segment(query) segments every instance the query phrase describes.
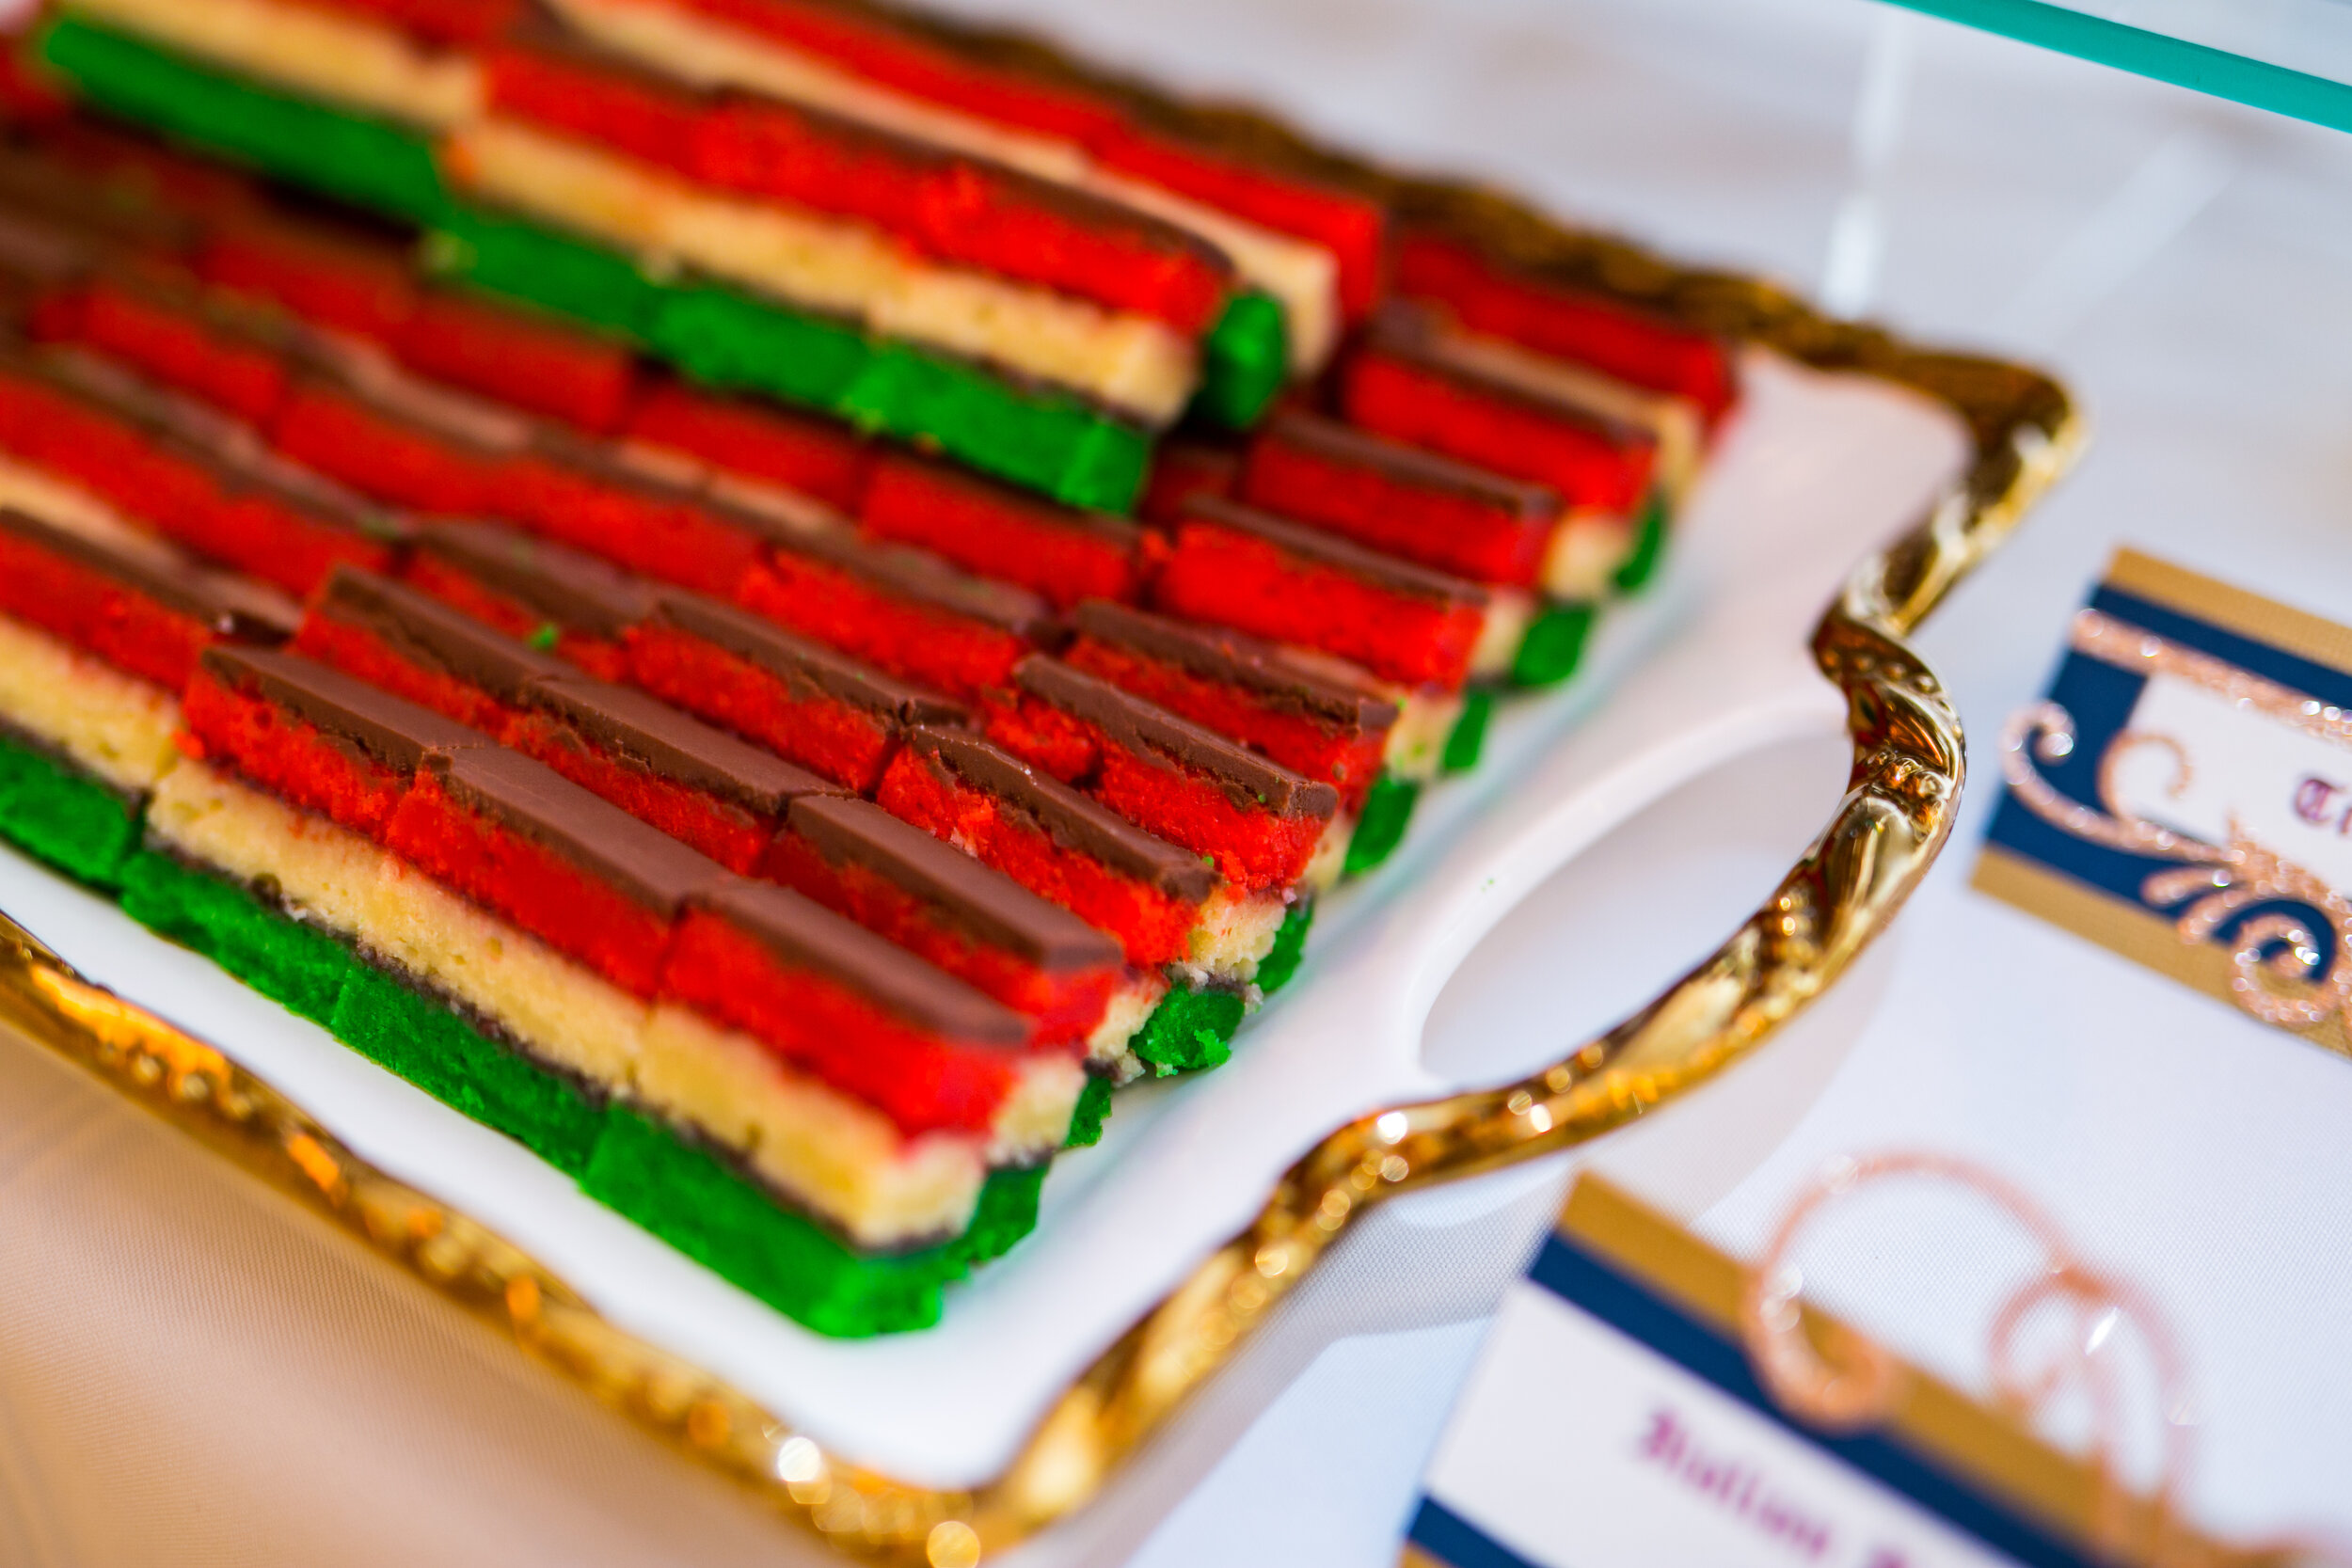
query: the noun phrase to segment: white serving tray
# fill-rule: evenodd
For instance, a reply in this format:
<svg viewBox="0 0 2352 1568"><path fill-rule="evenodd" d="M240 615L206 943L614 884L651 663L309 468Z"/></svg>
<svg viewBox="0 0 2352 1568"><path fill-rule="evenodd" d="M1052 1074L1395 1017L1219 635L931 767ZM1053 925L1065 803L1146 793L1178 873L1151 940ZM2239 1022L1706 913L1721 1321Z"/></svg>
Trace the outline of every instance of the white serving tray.
<svg viewBox="0 0 2352 1568"><path fill-rule="evenodd" d="M597 1205L517 1146L465 1119L189 953L154 938L107 903L0 849L0 907L86 974L211 1042L285 1093L371 1163L494 1228L561 1275L617 1325L714 1373L845 1457L916 1483L972 1485L1002 1470L1044 1408L1082 1368L1214 1246L1250 1219L1282 1169L1329 1128L1373 1109L1469 1088L1429 1070L1420 1055L1423 1019L1458 963L1523 895L1613 827L1696 776L1794 736L1844 735L1843 701L1815 668L1806 646L1815 622L1851 567L1911 523L1967 456L1966 434L1948 410L1881 381L1807 372L1757 352L1748 356L1748 398L1677 529L1667 570L1645 598L1604 623L1579 680L1562 693L1504 703L1478 773L1427 792L1410 836L1388 867L1325 900L1297 981L1244 1027L1226 1068L1123 1093L1101 1145L1057 1161L1035 1235L951 1293L942 1324L926 1332L849 1343L812 1335ZM1531 1065L1570 1050L1557 1021L1529 1020ZM1559 993L1576 994L1578 954L1557 955Z"/></svg>

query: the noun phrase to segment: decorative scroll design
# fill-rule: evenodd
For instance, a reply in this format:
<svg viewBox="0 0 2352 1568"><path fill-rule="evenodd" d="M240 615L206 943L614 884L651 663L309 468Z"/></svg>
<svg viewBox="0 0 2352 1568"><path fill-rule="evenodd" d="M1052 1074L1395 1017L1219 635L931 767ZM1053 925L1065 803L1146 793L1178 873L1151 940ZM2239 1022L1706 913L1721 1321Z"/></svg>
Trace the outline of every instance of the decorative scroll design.
<svg viewBox="0 0 2352 1568"><path fill-rule="evenodd" d="M1997 547L2080 451L2085 429L2064 388L2026 367L1914 346L1872 325L1830 319L1782 288L1743 277L1682 269L1616 239L1569 230L1510 198L1452 182L1399 176L1314 147L1278 123L1246 110L1189 105L1078 66L1029 40L900 18L967 53L1115 94L1149 123L1388 200L1408 222L1454 234L1523 269L1826 371L1861 373L1920 392L1958 417L1972 439L1970 463L1915 526L1856 568L1815 631L1815 660L1847 698L1853 761L1847 789L1828 825L1770 898L1715 953L1641 1011L1520 1083L1387 1111L1334 1131L1288 1171L1254 1219L1103 1353L1052 1407L1006 1474L970 1492L913 1487L842 1462L723 1383L613 1328L550 1273L453 1211L375 1171L253 1077L211 1053L199 1073L174 1066L207 1049L87 985L12 926L0 925L0 1009L164 1116L324 1210L598 1396L747 1485L845 1551L880 1560L966 1568L1082 1507L1285 1296L1365 1209L1399 1193L1557 1152L1644 1115L1743 1056L1831 985L1898 911L1947 843L1965 770L1959 719L1938 681L1903 641L1955 585Z"/></svg>
<svg viewBox="0 0 2352 1568"><path fill-rule="evenodd" d="M2178 911L2174 927L2184 943L2201 944L2226 932L2233 942L2231 993L2243 1008L2266 1022L2299 1029L2337 1021L2352 1032L2352 904L2319 877L2251 840L2233 816L2227 845L2214 846L2139 817L2119 803L2116 785L2122 758L2150 748L2169 752L2176 767L2169 792L2176 797L2187 786L2189 764L2183 749L2170 737L2127 731L2111 741L2096 773L2100 810L2058 791L2035 766L2061 761L2074 751L2077 737L2071 715L2056 703L2043 702L2013 717L2003 736L2004 773L2014 798L2036 816L2076 839L2131 854L2185 863L2145 878L2139 895L2156 910ZM2317 933L2290 914L2272 910L2240 921L2243 911L2269 902L2299 905L2325 918L2329 942L2323 951ZM2306 698L2249 675L2244 678L2283 694L2281 705L2300 716ZM2125 627L2136 649L2163 641ZM2331 724L2313 702L2310 719ZM2077 621L2076 647L2083 646L2084 626ZM2153 661L2163 652L2160 645L2145 654Z"/></svg>
<svg viewBox="0 0 2352 1568"><path fill-rule="evenodd" d="M2087 1457L2091 1489L2090 1531L2102 1560L2169 1568L2352 1568L2352 1556L2343 1543L2307 1535L2238 1545L2204 1539L2183 1521L2178 1505L2187 1489L2193 1449L2183 1356L2167 1320L2136 1286L2085 1262L2055 1218L2016 1185L1971 1162L1931 1152L1891 1152L1835 1160L1797 1196L1745 1279L1737 1329L1760 1383L1783 1408L1822 1430L1842 1433L1878 1425L1901 1408L1909 1373L1876 1341L1831 1320L1807 1319L1801 1302L1805 1279L1792 1254L1815 1219L1865 1187L1894 1180L1934 1180L1970 1191L2004 1214L2036 1244L2041 1260L1997 1306L1989 1327L1987 1359L1994 1404L2026 1427L2072 1389L2085 1398L2091 1419ZM2114 1357L2103 1352L2127 1323L2145 1346L2160 1423L2155 1485L2145 1498L2134 1496L2118 1473L2124 1411ZM2053 1314L2068 1326L2029 1361L2026 1329Z"/></svg>

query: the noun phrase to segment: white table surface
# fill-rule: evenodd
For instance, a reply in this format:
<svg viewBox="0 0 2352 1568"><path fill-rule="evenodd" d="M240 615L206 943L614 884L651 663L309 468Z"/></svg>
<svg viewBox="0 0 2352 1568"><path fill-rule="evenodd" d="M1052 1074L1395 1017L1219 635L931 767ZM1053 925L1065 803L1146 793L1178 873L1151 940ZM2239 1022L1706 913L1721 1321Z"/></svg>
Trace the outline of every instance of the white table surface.
<svg viewBox="0 0 2352 1568"><path fill-rule="evenodd" d="M2352 1520L2338 1477L2352 1450L2352 1365L2344 1319L2352 1068L1968 892L1965 875L1993 795L1990 736L2048 677L2067 616L2114 545L2126 541L2322 612L2352 619L2352 465L2342 459L2352 305L2352 141L1852 0L970 0L962 9L1048 22L1116 62L1268 102L1331 135L1397 160L1486 176L1682 254L1770 272L1882 314L1915 335L2043 358L2077 387L2099 430L2089 462L1921 639L1977 736L1977 775L1957 843L1885 947L1795 1032L1671 1116L1711 1118L1718 1155L1704 1170L1647 1156L1640 1127L1599 1148L1598 1161L1733 1248L1753 1245L1791 1187L1832 1154L1902 1145L1971 1153L2041 1193L2095 1257L2141 1280L2175 1317L2198 1376L2199 1509L2231 1529ZM14 1053L0 1067L0 1563L801 1561L800 1543L423 1295L52 1063ZM1390 1563L1417 1479L1494 1301L1556 1203L1565 1169L1510 1173L1377 1214L1098 1510L1021 1555L1027 1563ZM1843 759L1800 747L1693 787L1560 876L1491 939L1438 1008L1426 1050L1506 1072L1611 1020L1729 929L1827 812ZM1962 1206L1859 1214L1807 1260L1834 1303L1957 1380L1973 1381L1983 1309L2010 1253ZM1546 991L1543 954L1611 942L1623 994Z"/></svg>

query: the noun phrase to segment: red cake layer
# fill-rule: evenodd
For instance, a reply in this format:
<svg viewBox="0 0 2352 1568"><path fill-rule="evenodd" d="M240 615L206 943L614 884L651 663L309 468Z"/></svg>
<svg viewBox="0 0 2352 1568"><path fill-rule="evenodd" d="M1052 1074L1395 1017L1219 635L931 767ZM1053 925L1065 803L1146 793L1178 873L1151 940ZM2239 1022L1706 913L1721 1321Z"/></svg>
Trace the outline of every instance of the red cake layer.
<svg viewBox="0 0 2352 1568"><path fill-rule="evenodd" d="M1104 609L1081 609L1075 640L1059 655L1065 662L1263 753L1302 776L1330 783L1338 789L1343 811L1354 814L1379 773L1394 709L1369 691L1353 692L1338 677L1287 668L1279 650L1229 632L1152 619L1145 625L1177 644L1200 641L1209 657L1183 657L1179 651L1136 636Z"/></svg>
<svg viewBox="0 0 2352 1568"><path fill-rule="evenodd" d="M511 43L486 53L488 96L493 110L616 149L716 187L872 224L930 256L1159 319L1187 336L1202 334L1215 323L1230 290L1230 262L1183 231L1111 203L1091 200L1009 168L780 101L731 94L707 96L613 66L569 48Z"/></svg>
<svg viewBox="0 0 2352 1568"><path fill-rule="evenodd" d="M292 803L324 815L340 825L369 837L378 837L413 777L343 745L253 689L241 689L212 669L199 667L183 692L183 746L199 759L222 764Z"/></svg>
<svg viewBox="0 0 2352 1568"><path fill-rule="evenodd" d="M1639 507L1648 489L1656 454L1654 442L1582 420L1368 346L1352 354L1341 371L1340 402L1348 421L1365 431L1553 488L1571 508L1629 513Z"/></svg>
<svg viewBox="0 0 2352 1568"><path fill-rule="evenodd" d="M389 345L402 362L419 374L560 420L594 435L617 430L631 401L637 372L633 356L623 346L488 305L438 292L427 292L400 325Z"/></svg>
<svg viewBox="0 0 2352 1568"><path fill-rule="evenodd" d="M418 290L405 258L391 248L366 245L310 228L299 228L274 218L244 218L209 229L194 252L198 275L216 286L273 302L305 322L389 345L417 306Z"/></svg>
<svg viewBox="0 0 2352 1568"><path fill-rule="evenodd" d="M40 541L11 527L0 526L0 612L46 631L117 668L175 691L187 682L204 647L213 641L215 629L195 615L166 606L130 583L103 572L97 564L44 547Z"/></svg>
<svg viewBox="0 0 2352 1568"><path fill-rule="evenodd" d="M1005 946L987 942L943 915L935 906L864 864L831 859L807 838L788 827L770 845L758 865L759 876L788 887L913 953L1034 1021L1040 1042L1064 1042L1082 1038L1100 1020L1120 973L1117 964L1052 972Z"/></svg>
<svg viewBox="0 0 2352 1568"><path fill-rule="evenodd" d="M785 1060L879 1108L909 1134L941 1130L985 1132L1015 1082L1015 1058L998 1043L944 1037L905 1022L869 997L814 967L794 963L713 910L692 909L681 920L662 981L665 993L721 1022L750 1035Z"/></svg>
<svg viewBox="0 0 2352 1568"><path fill-rule="evenodd" d="M1007 685L1013 666L1032 649L1029 641L1015 631L891 591L892 584L846 570L834 562L780 548L742 576L734 596L739 604L800 634L859 657L877 668L959 698L970 699Z"/></svg>
<svg viewBox="0 0 2352 1568"><path fill-rule="evenodd" d="M1244 513L1218 503L1199 502L1176 528L1173 552L1154 589L1155 604L1173 614L1229 626L1266 639L1313 648L1352 660L1383 678L1407 685L1457 689L1464 684L1483 623L1483 605L1475 599L1420 592L1404 567L1376 576L1302 553L1303 539L1279 543L1270 520L1251 529L1240 526Z"/></svg>
<svg viewBox="0 0 2352 1568"><path fill-rule="evenodd" d="M505 634L539 646L600 679L621 681L628 679L627 649L620 641L598 638L551 621L519 600L498 592L451 563L421 552L411 553L401 568L401 580Z"/></svg>
<svg viewBox="0 0 2352 1568"><path fill-rule="evenodd" d="M1137 506L1138 515L1149 522L1171 526L1197 498L1232 499L1239 483L1242 454L1234 448L1177 436L1162 442L1155 451L1145 492Z"/></svg>
<svg viewBox="0 0 2352 1568"><path fill-rule="evenodd" d="M382 837L385 847L426 874L506 918L634 994L649 998L656 992L675 913L634 899L563 854L453 798L447 780L430 768L421 770L389 816ZM618 824L638 826L614 811Z"/></svg>
<svg viewBox="0 0 2352 1568"><path fill-rule="evenodd" d="M1376 201L1197 150L1176 139L1131 130L1092 141L1089 148L1104 165L1275 231L1302 239L1331 252L1336 261L1339 299L1345 320L1361 320L1382 294L1387 240L1387 214Z"/></svg>
<svg viewBox="0 0 2352 1568"><path fill-rule="evenodd" d="M1728 344L1598 296L1518 276L1455 242L1426 233L1406 236L1397 248L1395 283L1399 294L1438 303L1470 331L1514 341L1541 353L1590 366L1627 382L1691 399L1712 425L1737 398L1736 372Z"/></svg>
<svg viewBox="0 0 2352 1568"><path fill-rule="evenodd" d="M200 516L215 497L215 487L201 467L160 451L147 435L85 399L66 391L23 362L0 362L0 451L82 485L131 516L172 534Z"/></svg>
<svg viewBox="0 0 2352 1568"><path fill-rule="evenodd" d="M875 799L893 815L961 847L1026 888L1120 940L1129 963L1151 970L1187 955L1189 936L1207 889L1174 894L1119 871L1077 847L1057 840L1020 801L983 788L913 747L899 752L882 777ZM1069 796L1080 807L1092 805L1083 796ZM1041 787L1061 788L1041 780Z"/></svg>
<svg viewBox="0 0 2352 1568"><path fill-rule="evenodd" d="M512 458L501 468L496 502L480 510L647 576L714 595L728 596L763 554L761 535L739 519L667 486L589 470L580 461L536 452Z"/></svg>
<svg viewBox="0 0 2352 1568"><path fill-rule="evenodd" d="M117 278L99 277L75 289L56 292L42 301L30 322L33 336L42 340L77 341L135 368L154 381L188 392L253 424L266 424L286 395L288 377L283 360L245 338L208 325L191 301L173 302Z"/></svg>
<svg viewBox="0 0 2352 1568"><path fill-rule="evenodd" d="M919 458L892 452L877 461L858 516L863 530L872 536L921 546L974 572L1028 588L1060 610L1090 597L1133 602L1166 548L1159 537L1123 519L1076 511Z"/></svg>
<svg viewBox="0 0 2352 1568"><path fill-rule="evenodd" d="M272 441L288 456L382 501L421 512L448 515L502 515L502 466L500 461L384 413L359 398L318 380L297 384L271 430Z"/></svg>
<svg viewBox="0 0 2352 1568"><path fill-rule="evenodd" d="M1250 447L1236 499L1252 506L1315 524L1424 565L1483 583L1533 586L1562 510L1557 496L1307 416L1279 416Z"/></svg>
<svg viewBox="0 0 2352 1568"><path fill-rule="evenodd" d="M869 450L852 431L771 406L695 389L675 380L658 380L647 386L625 421L625 435L632 440L688 453L726 473L779 485L847 513L855 510L864 489Z"/></svg>
<svg viewBox="0 0 2352 1568"><path fill-rule="evenodd" d="M857 74L909 94L990 120L1083 142L1118 133L1124 122L1115 108L1092 96L973 62L948 49L925 42L872 16L854 16L833 7L802 0L681 0L688 8L825 57Z"/></svg>

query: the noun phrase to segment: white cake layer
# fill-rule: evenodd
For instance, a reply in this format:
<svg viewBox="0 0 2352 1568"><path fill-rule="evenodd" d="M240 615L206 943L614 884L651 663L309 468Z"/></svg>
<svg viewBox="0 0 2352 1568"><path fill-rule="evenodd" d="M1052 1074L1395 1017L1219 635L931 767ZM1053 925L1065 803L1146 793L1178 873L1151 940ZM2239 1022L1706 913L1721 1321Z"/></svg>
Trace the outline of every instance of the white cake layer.
<svg viewBox="0 0 2352 1568"><path fill-rule="evenodd" d="M398 29L338 11L269 0L72 0L72 12L300 94L425 128L449 127L480 114L484 96L478 68L469 55L426 50Z"/></svg>
<svg viewBox="0 0 2352 1568"><path fill-rule="evenodd" d="M884 1117L791 1070L751 1036L722 1028L686 1008L664 1004L653 1009L640 1066L638 1092L641 1101L740 1156L758 1175L795 1199L839 1223L854 1243L869 1248L959 1234L969 1225L989 1164L980 1139L948 1132L907 1138Z"/></svg>
<svg viewBox="0 0 2352 1568"><path fill-rule="evenodd" d="M0 615L0 721L53 747L103 781L127 791L145 791L165 775L178 756L171 738L179 724L179 703L172 693L139 677L127 674L25 623Z"/></svg>

